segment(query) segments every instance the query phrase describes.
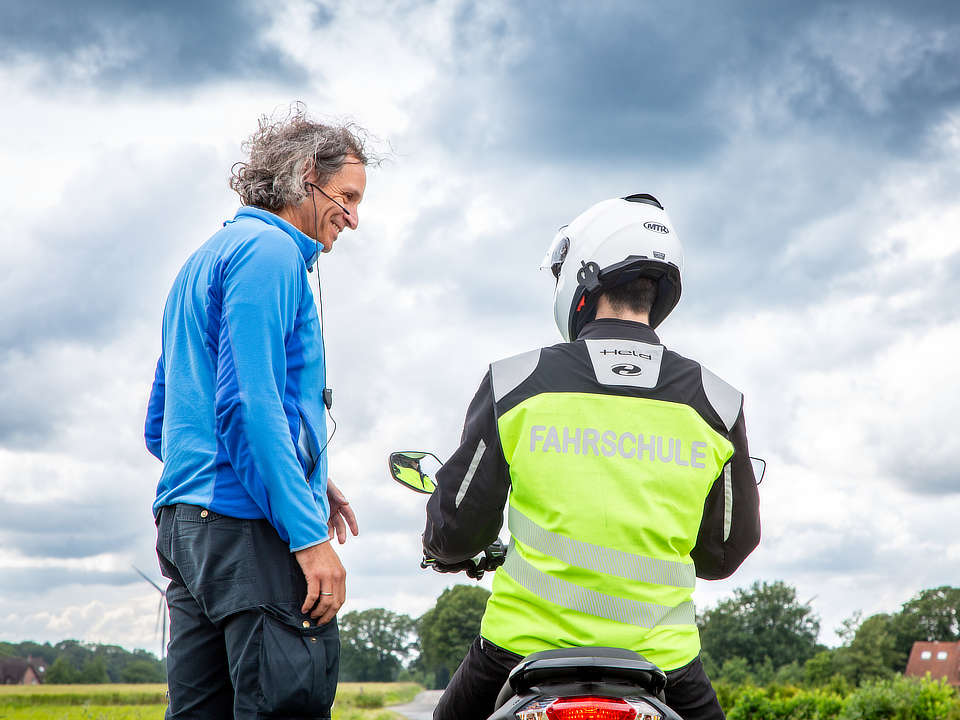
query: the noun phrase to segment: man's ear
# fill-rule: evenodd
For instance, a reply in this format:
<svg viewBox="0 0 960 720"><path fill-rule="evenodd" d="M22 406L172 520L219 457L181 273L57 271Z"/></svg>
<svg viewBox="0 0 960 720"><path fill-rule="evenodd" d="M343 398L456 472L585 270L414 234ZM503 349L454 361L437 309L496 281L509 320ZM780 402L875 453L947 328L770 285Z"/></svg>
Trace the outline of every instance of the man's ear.
<svg viewBox="0 0 960 720"><path fill-rule="evenodd" d="M311 159L306 163L301 180L305 192L315 192L310 186L310 184L317 184L317 176L315 168L315 159Z"/></svg>

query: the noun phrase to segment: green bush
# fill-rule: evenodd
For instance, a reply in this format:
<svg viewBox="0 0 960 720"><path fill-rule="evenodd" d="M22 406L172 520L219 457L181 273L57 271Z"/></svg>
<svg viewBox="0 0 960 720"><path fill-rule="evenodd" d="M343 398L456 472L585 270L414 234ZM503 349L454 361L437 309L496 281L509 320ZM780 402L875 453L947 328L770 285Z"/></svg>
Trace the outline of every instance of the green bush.
<svg viewBox="0 0 960 720"><path fill-rule="evenodd" d="M767 688L747 688L740 695L735 705L728 708L727 720L835 720L843 705L842 697L834 693L821 690L803 691L793 686L782 686L777 685Z"/></svg>
<svg viewBox="0 0 960 720"><path fill-rule="evenodd" d="M726 660L720 670L716 675L717 680L732 685L753 684L753 679L748 661L743 658L738 657Z"/></svg>
<svg viewBox="0 0 960 720"><path fill-rule="evenodd" d="M719 702L722 708L727 709L735 707L738 703L743 693L752 687L752 685L740 685L734 684L721 680L712 683L718 697Z"/></svg>
<svg viewBox="0 0 960 720"><path fill-rule="evenodd" d="M928 677L920 681L901 677L864 684L848 697L839 720L960 720L960 701L955 690L943 679L935 681Z"/></svg>
<svg viewBox="0 0 960 720"><path fill-rule="evenodd" d="M752 687L746 687L740 692L735 705L722 705L727 711L727 720L759 720L765 718L772 718L771 703L764 689Z"/></svg>
<svg viewBox="0 0 960 720"><path fill-rule="evenodd" d="M960 700L955 689L944 680L916 679L898 677L865 684L853 692L846 694L823 688L803 690L791 685L772 685L762 688L749 685L735 686L719 683L716 687L722 706L726 709L728 720L960 720Z"/></svg>

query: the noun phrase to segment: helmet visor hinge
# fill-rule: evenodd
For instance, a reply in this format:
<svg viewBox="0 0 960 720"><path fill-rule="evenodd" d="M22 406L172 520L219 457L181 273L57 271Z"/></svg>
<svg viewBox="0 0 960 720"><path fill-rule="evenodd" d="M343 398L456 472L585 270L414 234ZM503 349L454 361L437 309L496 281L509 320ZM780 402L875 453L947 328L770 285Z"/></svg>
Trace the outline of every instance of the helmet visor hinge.
<svg viewBox="0 0 960 720"><path fill-rule="evenodd" d="M600 267L593 261L587 262L581 261L581 267L577 274L578 283L585 288L588 293L593 293L601 288L600 276Z"/></svg>

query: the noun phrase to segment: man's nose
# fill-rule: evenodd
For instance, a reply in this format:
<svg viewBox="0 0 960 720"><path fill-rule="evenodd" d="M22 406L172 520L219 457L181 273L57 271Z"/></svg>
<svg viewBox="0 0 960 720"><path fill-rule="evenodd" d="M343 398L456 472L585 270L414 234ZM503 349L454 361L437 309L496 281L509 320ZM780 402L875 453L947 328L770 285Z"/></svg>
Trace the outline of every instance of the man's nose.
<svg viewBox="0 0 960 720"><path fill-rule="evenodd" d="M357 229L359 222L358 208L355 206L349 209L349 214L345 216L347 226L354 230Z"/></svg>

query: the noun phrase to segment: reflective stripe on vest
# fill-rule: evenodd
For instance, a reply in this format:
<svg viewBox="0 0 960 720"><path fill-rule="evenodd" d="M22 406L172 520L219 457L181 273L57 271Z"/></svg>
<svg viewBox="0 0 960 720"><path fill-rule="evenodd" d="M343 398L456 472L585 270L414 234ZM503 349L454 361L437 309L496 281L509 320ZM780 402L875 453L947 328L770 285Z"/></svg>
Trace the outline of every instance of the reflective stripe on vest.
<svg viewBox="0 0 960 720"><path fill-rule="evenodd" d="M509 508L509 527L512 535L521 543L573 566L637 581L666 586L695 588L696 580L695 564L677 562L646 557L588 543L551 532L539 526L511 504Z"/></svg>
<svg viewBox="0 0 960 720"><path fill-rule="evenodd" d="M686 601L675 607L671 607L611 596L585 588L557 577L545 574L524 559L512 541L502 571L520 585L538 597L561 607L617 622L648 628L660 625L693 625L696 621L693 601Z"/></svg>

